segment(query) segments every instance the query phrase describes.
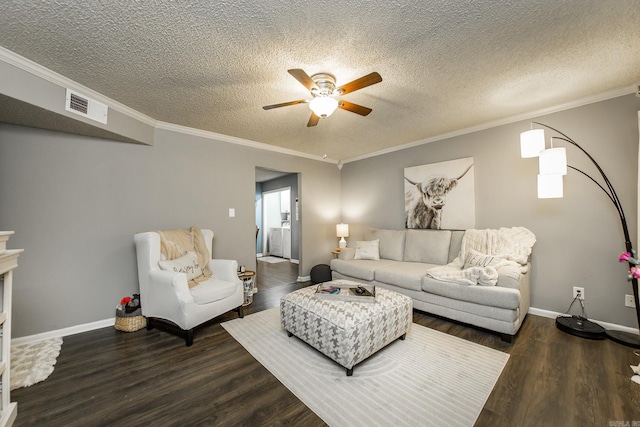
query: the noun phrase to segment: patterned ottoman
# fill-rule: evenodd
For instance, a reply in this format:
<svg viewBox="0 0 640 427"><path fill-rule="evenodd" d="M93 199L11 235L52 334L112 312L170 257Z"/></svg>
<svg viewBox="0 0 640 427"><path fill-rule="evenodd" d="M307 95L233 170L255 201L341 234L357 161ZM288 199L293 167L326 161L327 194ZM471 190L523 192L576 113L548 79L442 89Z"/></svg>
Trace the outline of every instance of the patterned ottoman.
<svg viewBox="0 0 640 427"><path fill-rule="evenodd" d="M282 326L290 336L295 335L338 363L346 368L347 377L352 375L354 366L398 338L404 339L412 321L412 299L406 296L386 289L376 288L375 303L338 301L326 299L319 299L314 296L317 286L311 286L296 291L282 297L280 307ZM353 285L358 283L344 280L336 280L323 285L344 283Z"/></svg>

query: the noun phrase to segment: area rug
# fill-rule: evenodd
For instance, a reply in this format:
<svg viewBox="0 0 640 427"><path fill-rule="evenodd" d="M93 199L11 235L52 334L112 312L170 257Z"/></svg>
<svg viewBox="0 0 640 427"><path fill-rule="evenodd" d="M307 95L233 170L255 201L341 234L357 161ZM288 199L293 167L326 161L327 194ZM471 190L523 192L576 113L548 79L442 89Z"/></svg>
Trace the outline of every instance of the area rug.
<svg viewBox="0 0 640 427"><path fill-rule="evenodd" d="M257 259L259 261L274 264L278 263L287 262L288 260L283 258L268 256L266 257L261 257Z"/></svg>
<svg viewBox="0 0 640 427"><path fill-rule="evenodd" d="M54 338L31 343L11 346L11 390L23 387L28 387L32 385L45 380L52 373L63 342L62 338Z"/></svg>
<svg viewBox="0 0 640 427"><path fill-rule="evenodd" d="M509 358L508 354L457 338L413 323L404 341L396 341L354 367L353 377L346 377L344 368L297 338L289 338L280 324L279 308L275 308L223 323L223 327L285 386L330 426L473 426Z"/></svg>

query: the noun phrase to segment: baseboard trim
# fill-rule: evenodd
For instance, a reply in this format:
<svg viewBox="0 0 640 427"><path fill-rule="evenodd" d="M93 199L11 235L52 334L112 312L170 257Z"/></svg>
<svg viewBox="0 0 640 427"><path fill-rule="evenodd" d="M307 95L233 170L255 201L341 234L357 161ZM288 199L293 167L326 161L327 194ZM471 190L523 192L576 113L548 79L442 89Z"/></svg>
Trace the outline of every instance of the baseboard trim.
<svg viewBox="0 0 640 427"><path fill-rule="evenodd" d="M635 329L631 327L624 326L612 323L601 321L594 319L588 319L594 322L606 329L617 330L635 334L639 334L639 329ZM546 310L531 307L528 312L531 314L549 318L555 318L562 313Z"/></svg>
<svg viewBox="0 0 640 427"><path fill-rule="evenodd" d="M27 344L53 338L69 336L102 328L115 326L115 318L110 318L94 322L87 323L65 328L27 336L12 339L10 344L15 345ZM606 329L613 329L636 334L639 334L639 330L634 328L597 320L595 319L589 319L599 324ZM531 307L528 313L548 318L555 318L562 313ZM303 282L310 281L310 276L299 276L297 279L298 282Z"/></svg>
<svg viewBox="0 0 640 427"><path fill-rule="evenodd" d="M298 282L304 282L309 281L311 280L310 276L298 276L297 281Z"/></svg>
<svg viewBox="0 0 640 427"><path fill-rule="evenodd" d="M115 322L115 318L110 318L99 321L88 323L42 333L16 338L11 339L11 345L16 345L27 344L53 338L68 336L103 328L106 327L114 326Z"/></svg>
<svg viewBox="0 0 640 427"><path fill-rule="evenodd" d="M294 264L299 264L300 262L299 260L295 259L290 259L290 262Z"/></svg>

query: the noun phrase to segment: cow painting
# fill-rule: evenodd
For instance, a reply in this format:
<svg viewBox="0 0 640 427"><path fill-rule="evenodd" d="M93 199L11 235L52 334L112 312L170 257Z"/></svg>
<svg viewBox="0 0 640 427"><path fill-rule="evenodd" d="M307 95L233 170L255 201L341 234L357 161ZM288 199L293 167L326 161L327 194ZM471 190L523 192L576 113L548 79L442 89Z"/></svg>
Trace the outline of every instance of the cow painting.
<svg viewBox="0 0 640 427"><path fill-rule="evenodd" d="M412 179L405 173L406 188L405 211L405 224L407 228L416 229L443 229L443 211L447 203L448 197L458 186L462 179L473 181L473 173L467 175L474 165L472 159L461 159L472 161L463 168L459 164L455 175L440 171L436 173L427 174L424 178L416 179L416 172ZM449 228L472 228L475 222L473 218L459 225L449 221ZM471 190L470 201L472 209L474 204L473 191L473 184L471 181ZM460 195L458 204L465 203L465 197ZM432 165L426 165L422 168L426 168ZM458 212L458 214L465 214L465 212ZM475 210L471 209L472 216Z"/></svg>

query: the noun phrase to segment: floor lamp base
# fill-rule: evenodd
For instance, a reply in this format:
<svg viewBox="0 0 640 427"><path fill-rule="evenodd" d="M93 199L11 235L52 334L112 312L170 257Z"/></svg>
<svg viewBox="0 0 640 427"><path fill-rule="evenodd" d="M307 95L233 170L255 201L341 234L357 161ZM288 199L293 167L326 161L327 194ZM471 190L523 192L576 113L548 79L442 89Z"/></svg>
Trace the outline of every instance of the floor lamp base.
<svg viewBox="0 0 640 427"><path fill-rule="evenodd" d="M626 346L634 348L640 348L640 335L623 331L617 330L607 330L606 332L607 338L613 341Z"/></svg>
<svg viewBox="0 0 640 427"><path fill-rule="evenodd" d="M580 316L561 316L556 317L556 325L558 329L566 333L577 336L582 338L598 340L605 339L607 336L606 331L603 327Z"/></svg>

